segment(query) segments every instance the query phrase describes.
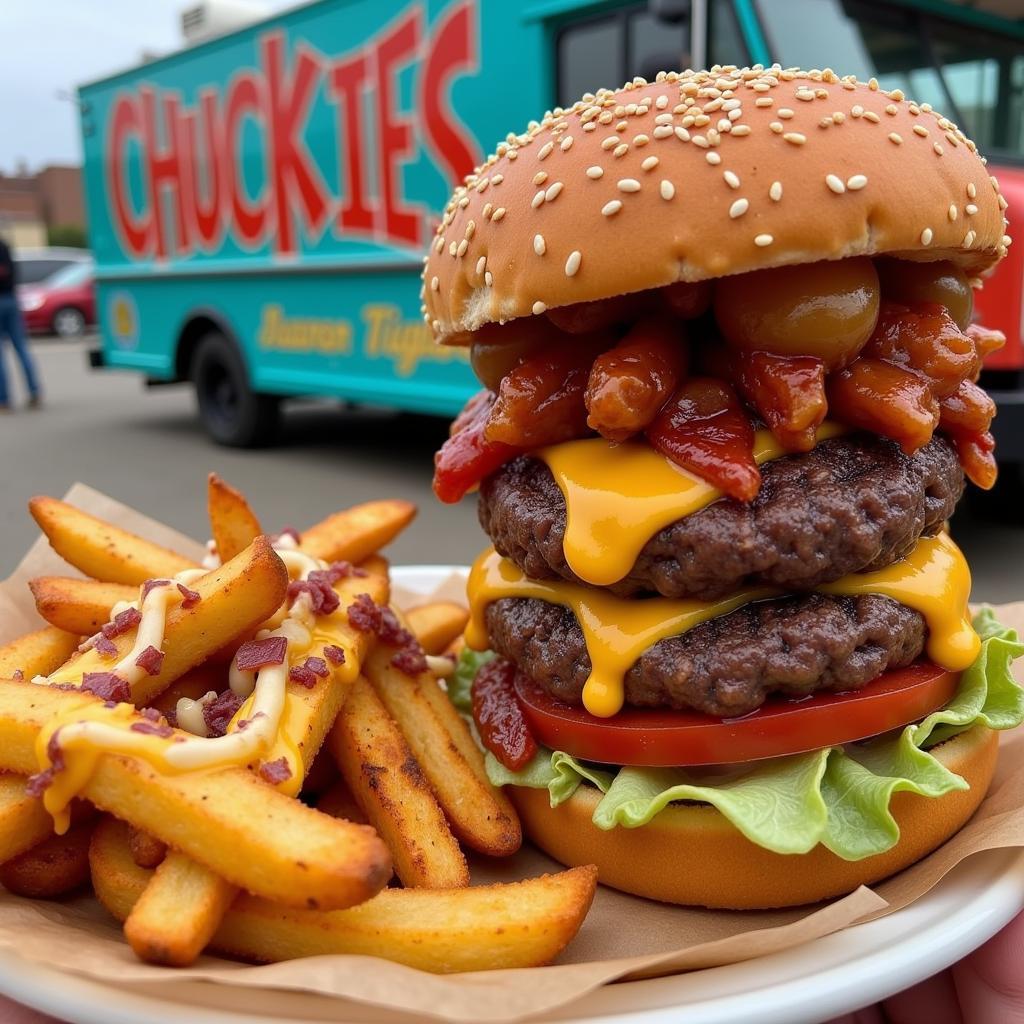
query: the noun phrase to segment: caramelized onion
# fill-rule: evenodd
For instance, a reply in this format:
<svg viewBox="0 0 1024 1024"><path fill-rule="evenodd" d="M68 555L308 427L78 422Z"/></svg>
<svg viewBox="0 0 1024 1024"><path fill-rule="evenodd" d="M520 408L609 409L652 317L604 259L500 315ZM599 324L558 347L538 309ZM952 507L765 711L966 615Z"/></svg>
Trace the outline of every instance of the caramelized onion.
<svg viewBox="0 0 1024 1024"><path fill-rule="evenodd" d="M791 451L809 451L814 447L817 429L824 420L828 409L825 387L825 365L820 359L808 356L778 356L763 352L739 353L735 366L737 383L741 393L784 447Z"/></svg>

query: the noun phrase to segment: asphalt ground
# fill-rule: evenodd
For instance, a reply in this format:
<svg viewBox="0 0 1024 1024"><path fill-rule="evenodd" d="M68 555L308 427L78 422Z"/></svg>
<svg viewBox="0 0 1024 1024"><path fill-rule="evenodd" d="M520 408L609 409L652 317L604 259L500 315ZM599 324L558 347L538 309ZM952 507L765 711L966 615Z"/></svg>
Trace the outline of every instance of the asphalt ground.
<svg viewBox="0 0 1024 1024"><path fill-rule="evenodd" d="M45 388L44 408L0 417L0 576L9 573L38 533L24 506L32 494L61 495L77 479L201 540L210 535L205 513L205 476L212 469L246 493L266 528L309 525L337 509L375 498L393 497L412 500L420 507L417 520L387 551L395 564L468 563L487 542L477 524L473 499L456 506L442 506L431 493L432 455L446 435L447 423L436 418L371 409L347 409L336 403L296 403L287 410L280 442L274 448L252 451L221 448L207 438L195 414L193 393L185 386L146 389L137 373L89 370L85 360L90 341L70 343L43 338L32 343ZM1007 488L963 501L953 521L953 532L973 567L975 600L996 602L1024 599L1024 520L1020 489ZM24 405L20 377L6 352L8 375L16 405Z"/></svg>

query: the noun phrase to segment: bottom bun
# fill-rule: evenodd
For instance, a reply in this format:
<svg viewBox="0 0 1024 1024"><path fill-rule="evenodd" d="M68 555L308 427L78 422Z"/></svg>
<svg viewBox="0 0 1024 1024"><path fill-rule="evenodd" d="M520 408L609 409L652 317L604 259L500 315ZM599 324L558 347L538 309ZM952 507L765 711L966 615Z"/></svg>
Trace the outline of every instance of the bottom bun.
<svg viewBox="0 0 1024 1024"><path fill-rule="evenodd" d="M964 778L971 788L932 799L908 792L894 793L890 807L900 829L900 841L888 851L859 861L845 861L820 845L803 855L778 854L753 844L720 813L708 804L671 804L644 827L600 830L591 821L601 793L591 785L581 785L569 800L551 809L547 789L507 788L533 843L567 866L596 864L601 883L633 894L667 902L719 909L763 909L801 905L840 895L888 877L926 856L962 828L983 800L993 776L998 752L998 734L983 726L977 726L933 748L931 752L946 767Z"/></svg>

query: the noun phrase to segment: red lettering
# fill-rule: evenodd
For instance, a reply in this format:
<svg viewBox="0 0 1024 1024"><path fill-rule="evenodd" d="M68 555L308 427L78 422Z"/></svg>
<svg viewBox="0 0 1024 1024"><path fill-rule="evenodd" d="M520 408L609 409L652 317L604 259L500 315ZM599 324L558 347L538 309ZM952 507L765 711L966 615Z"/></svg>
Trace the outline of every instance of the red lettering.
<svg viewBox="0 0 1024 1024"><path fill-rule="evenodd" d="M449 179L452 184L459 182L481 162L482 156L472 136L456 118L451 106L449 94L450 80L458 73L472 73L478 69L478 51L476 25L474 20L475 6L472 0L465 1L450 8L436 25L421 80L421 105L428 143L436 159L447 168Z"/></svg>
<svg viewBox="0 0 1024 1024"><path fill-rule="evenodd" d="M188 253L191 244L186 217L189 197L187 177L178 132L180 104L178 96L172 92L165 92L161 98L163 115L163 145L160 140L160 127L157 123L157 95L151 87L141 87L140 92L143 120L143 142L145 150L149 189L149 200L155 232L155 254L158 259L167 259L169 247L164 221L165 208L162 199L162 190L170 190L175 229L175 250L180 254Z"/></svg>
<svg viewBox="0 0 1024 1024"><path fill-rule="evenodd" d="M220 123L217 92L211 89L202 89L200 93L198 111L189 111L182 115L182 131L187 143L186 150L191 172L190 177L191 209L196 235L210 252L219 247L223 233L222 203L222 155L220 149ZM197 123L202 120L202 144L197 137Z"/></svg>
<svg viewBox="0 0 1024 1024"><path fill-rule="evenodd" d="M416 56L420 40L421 7L416 6L380 38L376 63L377 79L376 83L378 119L377 130L382 197L384 202L384 233L392 240L418 245L421 237L421 218L416 210L401 204L398 163L414 154L413 134L408 117L399 117L395 109L392 76L400 65L408 63Z"/></svg>
<svg viewBox="0 0 1024 1024"><path fill-rule="evenodd" d="M247 117L259 123L262 108L259 80L252 71L243 71L234 77L229 87L225 109L224 141L226 153L226 166L231 172L226 178L225 185L231 195L230 208L239 241L250 246L258 245L264 237L267 226L267 210L266 189L258 196L250 198L246 192L243 170L244 153L241 137L242 122Z"/></svg>
<svg viewBox="0 0 1024 1024"><path fill-rule="evenodd" d="M261 38L261 51L268 92L269 157L274 177L274 196L277 220L275 238L279 252L291 254L296 251L292 218L293 198L297 200L308 234L317 235L322 230L328 213L328 199L324 183L301 136L317 84L321 64L310 51L300 46L296 48L292 78L288 82L284 66L284 38L282 32L270 32Z"/></svg>
<svg viewBox="0 0 1024 1024"><path fill-rule="evenodd" d="M141 141L142 135L141 117L135 97L120 93L114 102L106 148L109 167L109 187L113 204L114 222L124 248L132 257L141 258L147 255L150 245L150 234L152 222L152 208L143 207L142 211L136 215L132 204L127 176L127 150L130 138L134 137Z"/></svg>
<svg viewBox="0 0 1024 1024"><path fill-rule="evenodd" d="M329 74L329 93L333 101L340 106L337 127L339 174L344 166L344 184L340 190L344 198L337 219L337 225L342 230L371 232L374 224L374 213L365 190L365 180L361 156L363 135L362 101L368 73L368 60L364 55L358 54L352 58L334 63Z"/></svg>

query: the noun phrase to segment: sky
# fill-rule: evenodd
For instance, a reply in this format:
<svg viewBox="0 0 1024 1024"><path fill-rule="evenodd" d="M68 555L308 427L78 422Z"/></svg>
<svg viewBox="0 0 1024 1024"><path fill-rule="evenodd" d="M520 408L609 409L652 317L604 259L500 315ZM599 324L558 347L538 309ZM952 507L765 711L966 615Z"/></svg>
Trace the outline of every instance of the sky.
<svg viewBox="0 0 1024 1024"><path fill-rule="evenodd" d="M80 163L81 155L77 113L70 99L77 85L138 64L143 53L163 54L181 47L180 12L199 0L0 0L0 22L3 26L0 53L0 172L13 173L22 161L31 172L51 163ZM293 5L295 0L260 0L270 12Z"/></svg>

